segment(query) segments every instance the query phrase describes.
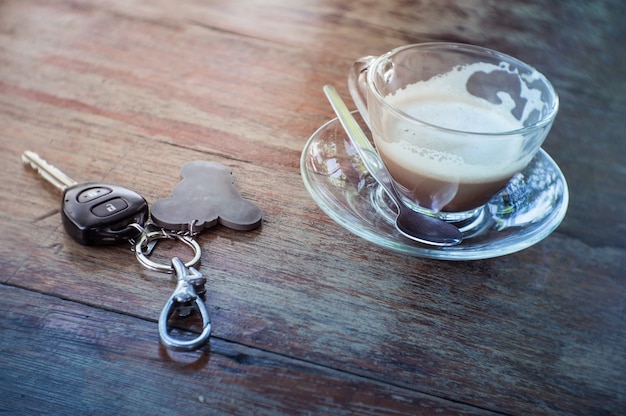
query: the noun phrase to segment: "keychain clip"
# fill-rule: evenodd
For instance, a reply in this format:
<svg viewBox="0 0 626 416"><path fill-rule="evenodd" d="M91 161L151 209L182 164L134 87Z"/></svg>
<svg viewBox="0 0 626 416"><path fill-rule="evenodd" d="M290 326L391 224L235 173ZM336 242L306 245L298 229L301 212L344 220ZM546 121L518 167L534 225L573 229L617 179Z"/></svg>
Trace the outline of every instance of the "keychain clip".
<svg viewBox="0 0 626 416"><path fill-rule="evenodd" d="M194 350L202 346L209 338L211 330L211 326L209 314L203 301L199 295L204 293L204 287L206 280L200 272L192 267L188 267L177 257L173 257L171 263L177 278L177 285L173 293L166 303L159 317L158 326L161 341L164 346L173 350L188 351ZM171 336L169 332L167 323L170 316L177 311L189 311L194 308L201 316L202 320L202 331L198 337L191 339L178 339Z"/></svg>

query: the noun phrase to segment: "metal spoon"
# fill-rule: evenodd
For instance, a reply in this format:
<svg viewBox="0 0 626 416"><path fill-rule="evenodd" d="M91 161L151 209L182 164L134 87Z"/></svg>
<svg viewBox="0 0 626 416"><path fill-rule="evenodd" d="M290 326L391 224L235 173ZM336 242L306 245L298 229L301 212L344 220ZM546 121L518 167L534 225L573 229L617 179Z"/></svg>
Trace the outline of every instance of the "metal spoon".
<svg viewBox="0 0 626 416"><path fill-rule="evenodd" d="M358 124L333 86L326 85L323 89L339 120L370 174L385 190L398 208L398 215L395 222L396 229L406 237L422 243L438 246L450 246L458 244L462 241L462 234L457 227L440 219L422 214L412 210L401 202L390 176L376 151Z"/></svg>

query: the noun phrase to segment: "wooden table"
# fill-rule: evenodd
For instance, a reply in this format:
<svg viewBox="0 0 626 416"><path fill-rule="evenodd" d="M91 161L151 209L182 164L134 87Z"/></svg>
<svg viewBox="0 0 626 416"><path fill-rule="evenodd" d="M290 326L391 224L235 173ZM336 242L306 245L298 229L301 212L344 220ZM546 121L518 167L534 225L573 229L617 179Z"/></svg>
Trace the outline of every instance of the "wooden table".
<svg viewBox="0 0 626 416"><path fill-rule="evenodd" d="M547 414L616 415L626 413L626 148L624 139L626 106L626 8L622 0L553 2L545 1L321 1L0 0L0 307L0 411L9 414L304 414L411 414L534 415ZM305 190L299 169L301 151L312 133L334 115L322 92L323 84L334 84L347 100L346 73L355 57L379 54L400 45L429 41L456 41L489 47L515 56L535 66L552 80L561 97L561 110L544 147L560 166L569 183L571 199L566 219L550 237L521 252L488 260L449 262L397 254L351 234L324 214ZM64 233L59 209L60 193L21 164L20 154L33 149L79 181L104 181L124 185L141 193L150 203L170 195L184 162L208 159L231 167L240 194L264 208L262 227L242 233L218 225L197 237L203 253L200 269L208 279L206 301L214 325L209 345L192 353L171 352L160 346L156 323L159 312L175 286L171 276L142 269L127 244L110 247L81 247ZM179 250L164 244L158 250Z"/></svg>

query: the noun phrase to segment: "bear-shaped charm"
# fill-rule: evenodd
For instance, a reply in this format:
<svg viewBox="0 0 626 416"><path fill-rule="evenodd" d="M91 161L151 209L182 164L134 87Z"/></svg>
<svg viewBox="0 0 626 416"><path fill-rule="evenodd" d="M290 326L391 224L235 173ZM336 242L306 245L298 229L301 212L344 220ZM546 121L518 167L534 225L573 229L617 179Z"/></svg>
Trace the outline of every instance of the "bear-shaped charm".
<svg viewBox="0 0 626 416"><path fill-rule="evenodd" d="M234 186L231 168L215 162L197 161L186 163L181 169L181 180L172 191L172 197L158 200L152 205L151 216L156 225L168 230L179 231L189 231L196 233L206 228L212 227L218 223L236 230L250 230L258 227L261 223L263 212L259 206L243 198Z"/></svg>

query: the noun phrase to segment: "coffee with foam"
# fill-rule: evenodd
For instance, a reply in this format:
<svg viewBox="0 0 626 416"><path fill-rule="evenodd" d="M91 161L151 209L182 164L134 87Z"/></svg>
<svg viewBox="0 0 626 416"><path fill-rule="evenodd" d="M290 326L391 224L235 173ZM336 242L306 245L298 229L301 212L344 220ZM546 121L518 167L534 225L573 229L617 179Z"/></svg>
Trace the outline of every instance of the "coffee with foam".
<svg viewBox="0 0 626 416"><path fill-rule="evenodd" d="M376 145L389 171L405 197L423 207L437 211L459 212L473 209L483 205L517 173L527 165L534 154L524 149L525 141L522 133L511 133L524 128L524 121L538 117L543 105L540 92L527 87L525 82L519 82L519 75L509 70L505 64L474 63L458 67L449 72L412 84L384 97L385 102L396 110L383 109L372 125ZM497 78L514 86L507 91L483 89L484 77ZM398 115L396 109L410 117Z"/></svg>

